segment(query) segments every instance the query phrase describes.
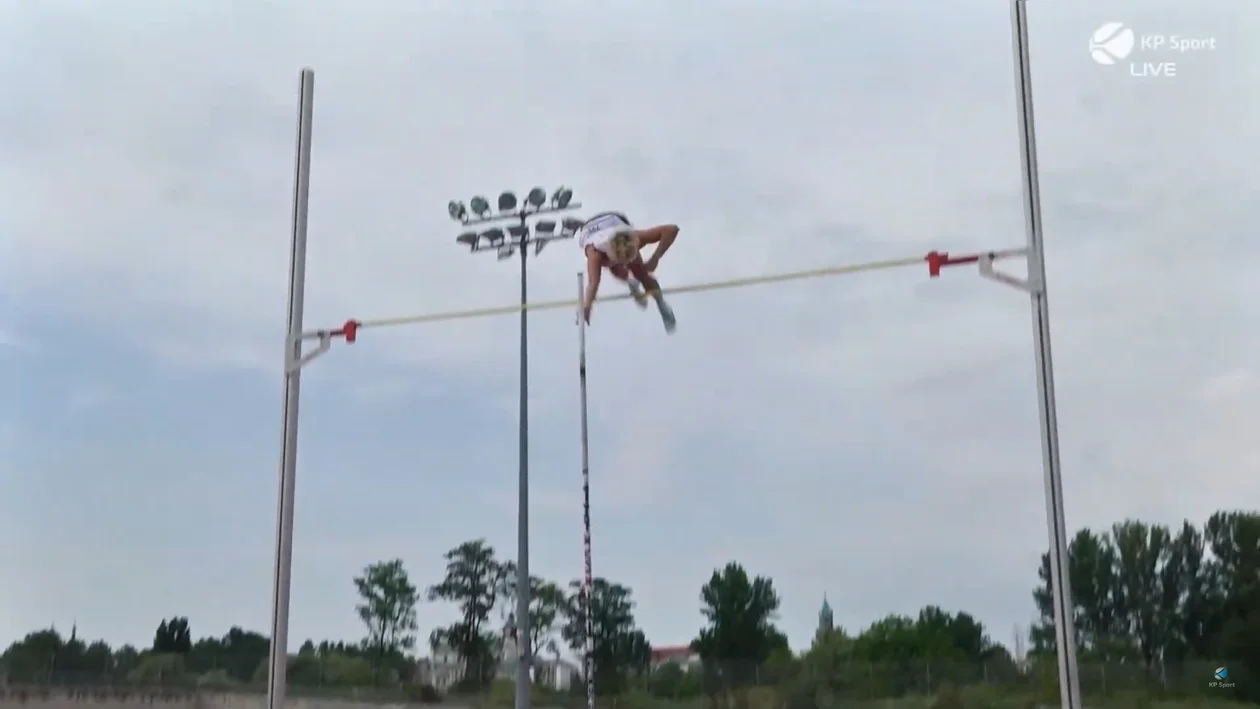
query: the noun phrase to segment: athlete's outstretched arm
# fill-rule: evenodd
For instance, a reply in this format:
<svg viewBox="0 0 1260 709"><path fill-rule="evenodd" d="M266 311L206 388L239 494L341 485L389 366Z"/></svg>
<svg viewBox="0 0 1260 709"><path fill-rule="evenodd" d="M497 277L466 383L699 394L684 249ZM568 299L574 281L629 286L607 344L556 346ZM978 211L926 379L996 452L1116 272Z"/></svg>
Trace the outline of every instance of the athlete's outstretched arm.
<svg viewBox="0 0 1260 709"><path fill-rule="evenodd" d="M651 257L646 261L647 271L654 271L659 264L660 259L669 249L675 241L680 230L677 225L667 224L636 231L636 235L641 245L656 244Z"/></svg>
<svg viewBox="0 0 1260 709"><path fill-rule="evenodd" d="M591 309L596 298L600 284L603 267L601 254L594 246L587 246L585 250L586 256L587 282L583 307L585 319L589 322Z"/></svg>

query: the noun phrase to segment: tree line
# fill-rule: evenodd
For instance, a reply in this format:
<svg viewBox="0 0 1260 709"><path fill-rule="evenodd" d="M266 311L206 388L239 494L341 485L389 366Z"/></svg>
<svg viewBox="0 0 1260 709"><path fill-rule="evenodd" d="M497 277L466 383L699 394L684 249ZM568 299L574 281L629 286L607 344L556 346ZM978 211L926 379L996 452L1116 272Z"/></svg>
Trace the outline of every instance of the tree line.
<svg viewBox="0 0 1260 709"><path fill-rule="evenodd" d="M854 634L823 621L809 648L794 653L775 623L781 600L770 578L750 574L736 561L715 570L698 592L702 621L690 646L700 658L695 666L653 664L650 643L637 625L632 589L611 579L595 578L588 597L581 583L531 579L529 628L517 628L514 614L516 569L483 540L470 540L445 553L442 579L420 592L399 559L373 563L352 579L360 600L354 609L365 631L357 641L305 641L289 660L290 686L412 688L424 699L441 691L482 691L515 659L514 642L527 642L537 662L560 659L563 647L583 658L590 640L598 694L649 693L665 699L756 689L774 692L778 705L817 706L822 697L888 697L975 685L1000 686L1046 698L1057 692L1048 554L1043 555L1038 584L1032 594L1039 620L1009 648L998 642L972 614L928 606L914 616L891 615ZM1069 555L1078 649L1086 693L1138 688L1145 692L1260 698L1260 512L1217 512L1200 528L1188 522L1176 529L1129 520L1104 531L1080 530L1071 543ZM47 629L28 634L0 655L0 673L11 684L27 683L252 685L266 680L269 640L262 634L233 626L224 636L195 639L186 615L160 621L150 646L112 648L102 640L88 642ZM416 607L422 601L449 603L458 611L452 624L430 630L424 644L457 657L459 674L453 686L436 688L414 657L419 641ZM1228 667L1230 681L1208 687L1215 667ZM1110 668L1111 685L1099 681L1097 668Z"/></svg>

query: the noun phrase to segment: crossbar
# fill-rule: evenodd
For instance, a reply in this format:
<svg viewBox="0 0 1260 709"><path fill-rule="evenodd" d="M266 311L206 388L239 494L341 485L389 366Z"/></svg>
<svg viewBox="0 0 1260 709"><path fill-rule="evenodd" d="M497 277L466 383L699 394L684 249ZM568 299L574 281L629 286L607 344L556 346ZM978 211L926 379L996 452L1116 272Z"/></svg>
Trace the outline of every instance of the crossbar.
<svg viewBox="0 0 1260 709"><path fill-rule="evenodd" d="M956 256L935 252L928 255L859 263L749 277L735 278L662 289L661 294L665 296L739 288L749 286L892 269L928 263L930 275L937 276L941 267L974 263L981 259L996 260L1025 254L1024 248ZM346 321L342 328L306 333L306 339L344 337L347 342L354 342L359 330L514 314L524 311L539 311L577 308L577 300L565 299L500 306L385 318ZM627 300L634 297L627 292L598 298L598 303Z"/></svg>

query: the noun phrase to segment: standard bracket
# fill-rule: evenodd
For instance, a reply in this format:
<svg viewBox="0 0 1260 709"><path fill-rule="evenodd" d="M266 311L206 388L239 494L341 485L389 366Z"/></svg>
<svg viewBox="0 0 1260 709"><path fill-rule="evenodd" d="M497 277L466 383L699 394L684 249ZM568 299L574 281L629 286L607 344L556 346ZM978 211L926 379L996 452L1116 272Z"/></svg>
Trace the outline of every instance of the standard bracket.
<svg viewBox="0 0 1260 709"><path fill-rule="evenodd" d="M357 341L357 332L363 326L361 322L356 320L347 320L342 327L331 330L322 330L308 331L296 336L290 336L286 339L288 355L286 357L285 369L287 375L297 372L310 362L329 351L333 338L343 338L347 343L352 344ZM303 342L315 339L316 347L308 352L302 353Z"/></svg>
<svg viewBox="0 0 1260 709"><path fill-rule="evenodd" d="M286 358L286 373L290 374L296 372L315 359L329 351L331 345L332 333L325 331L317 331L302 334L296 337L291 336L287 337L289 354ZM316 347L308 352L300 353L305 341L313 339L317 341Z"/></svg>
<svg viewBox="0 0 1260 709"><path fill-rule="evenodd" d="M978 268L980 275L984 278L1016 288L1030 294L1040 293L1041 286L1032 275L1033 269L1029 269L1029 278L1021 278L998 271L994 268L995 254L984 254L978 258Z"/></svg>
<svg viewBox="0 0 1260 709"><path fill-rule="evenodd" d="M980 274L984 278L1011 286L1031 294L1040 294L1043 285L1031 277L1024 279L997 271L994 267L994 262L1000 259L1021 256L1029 257L1029 249L1014 249L953 256L947 252L932 251L923 259L928 263L929 276L933 278L940 276L942 268L967 264L976 263ZM1034 273L1033 269L1029 268L1029 274Z"/></svg>

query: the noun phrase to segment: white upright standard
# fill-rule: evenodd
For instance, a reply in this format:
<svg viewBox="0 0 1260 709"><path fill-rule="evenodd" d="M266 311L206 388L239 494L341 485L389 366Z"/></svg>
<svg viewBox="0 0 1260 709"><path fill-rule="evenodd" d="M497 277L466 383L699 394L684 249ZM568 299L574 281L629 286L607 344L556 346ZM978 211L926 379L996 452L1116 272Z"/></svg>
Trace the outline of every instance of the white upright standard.
<svg viewBox="0 0 1260 709"><path fill-rule="evenodd" d="M1049 322L1035 131L1026 0L1011 0L1013 49L1016 73L1020 147L1023 178L1022 191L1027 241L1028 289L1031 299L1034 334L1048 527L1050 567L1061 702L1064 709L1082 709L1070 583L1067 533L1065 520Z"/></svg>
<svg viewBox="0 0 1260 709"><path fill-rule="evenodd" d="M300 72L298 128L293 205L287 325L284 365L284 398L277 523L267 695L268 709L283 709L286 691L287 655L293 540L295 487L301 367L306 361L302 352L304 296L311 157L314 72L308 68Z"/></svg>

